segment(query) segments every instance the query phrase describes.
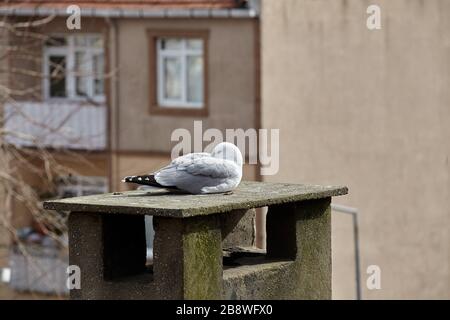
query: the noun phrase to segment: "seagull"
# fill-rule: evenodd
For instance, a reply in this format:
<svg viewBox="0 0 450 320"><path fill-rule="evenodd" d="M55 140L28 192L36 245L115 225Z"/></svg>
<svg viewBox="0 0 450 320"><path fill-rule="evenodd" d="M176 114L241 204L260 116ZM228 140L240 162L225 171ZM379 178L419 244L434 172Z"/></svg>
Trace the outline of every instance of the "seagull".
<svg viewBox="0 0 450 320"><path fill-rule="evenodd" d="M190 153L179 157L173 160L168 166L164 167L153 173L147 175L129 176L125 177L122 182L139 184L172 189L178 189L193 194L228 193L235 189L239 184L242 178L243 157L238 147L231 143L226 142L222 142L215 147L211 153L204 152L198 153Z"/></svg>

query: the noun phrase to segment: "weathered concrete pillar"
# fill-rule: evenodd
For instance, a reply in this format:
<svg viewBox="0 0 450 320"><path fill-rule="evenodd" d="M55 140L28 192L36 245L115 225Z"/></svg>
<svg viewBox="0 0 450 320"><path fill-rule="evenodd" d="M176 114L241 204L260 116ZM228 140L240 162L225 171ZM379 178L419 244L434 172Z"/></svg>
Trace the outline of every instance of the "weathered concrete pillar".
<svg viewBox="0 0 450 320"><path fill-rule="evenodd" d="M243 182L233 194L195 195L170 194L167 190L137 191L72 198L47 202L43 205L48 209L70 211L69 222L69 264L79 266L81 270L81 289L71 289L71 299L295 299L331 299L331 232L330 205L331 197L348 193L346 188L248 182ZM267 253L254 247L255 236L254 229L255 208L268 206L267 225ZM153 264L146 264L145 215L153 215L155 232Z"/></svg>
<svg viewBox="0 0 450 320"><path fill-rule="evenodd" d="M155 231L154 250L154 272L155 278L159 282L158 286L160 297L164 299L220 299L222 287L222 251L220 222L217 216L211 214L210 216L181 219L155 217L154 222Z"/></svg>
<svg viewBox="0 0 450 320"><path fill-rule="evenodd" d="M80 266L82 290L70 290L71 299L91 299L95 298L104 299L110 298L107 283L123 277L144 273L146 269L146 248L145 239L144 216L107 214L103 215L94 215L90 213L72 212L69 216L69 264Z"/></svg>
<svg viewBox="0 0 450 320"><path fill-rule="evenodd" d="M267 256L270 258L289 259L294 261L291 272L291 283L286 289L291 297L306 299L331 299L331 206L331 198L317 199L280 205L270 206L268 211L266 228L267 232Z"/></svg>
<svg viewBox="0 0 450 320"><path fill-rule="evenodd" d="M68 225L69 231L69 264L78 266L82 271L80 275L83 286L83 290L71 290L70 295L71 299L88 299L91 297L98 297L101 295L104 271L103 264L102 216L98 215L93 215L88 213L74 212L69 215L69 221Z"/></svg>

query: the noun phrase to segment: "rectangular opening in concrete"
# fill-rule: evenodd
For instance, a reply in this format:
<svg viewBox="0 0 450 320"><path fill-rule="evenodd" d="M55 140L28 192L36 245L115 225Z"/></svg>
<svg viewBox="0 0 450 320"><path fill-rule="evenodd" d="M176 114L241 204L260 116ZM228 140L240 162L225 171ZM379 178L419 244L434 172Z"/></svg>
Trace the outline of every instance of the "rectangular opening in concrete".
<svg viewBox="0 0 450 320"><path fill-rule="evenodd" d="M268 210L267 206L263 207L255 208L252 214L246 213L238 224L236 224L230 234L237 234L238 238L227 236L236 242L231 247L229 243L223 243L223 262L224 272L232 270L238 272L241 268L251 272L252 266L261 268L278 263L284 264L295 261L295 255L288 254L274 255L268 255L265 246L266 214ZM239 235L239 232L248 234L251 237ZM286 246L293 245L292 241L287 241ZM261 239L258 242L258 235ZM250 226L243 226L242 222L246 225Z"/></svg>
<svg viewBox="0 0 450 320"><path fill-rule="evenodd" d="M152 274L152 266L147 264L147 248L145 224L144 216L132 215L109 214L102 216L103 230L103 259L104 279L108 281L118 281L124 278L139 276L148 276Z"/></svg>
<svg viewBox="0 0 450 320"><path fill-rule="evenodd" d="M251 288L261 288L255 291L263 290L266 275L284 274L291 268L294 263L294 260L276 259L267 257L265 249L247 248L235 248L232 250L224 250L223 271L223 276L225 291L225 296L228 299L235 299L237 298L232 294L242 289L242 283L252 283Z"/></svg>
<svg viewBox="0 0 450 320"><path fill-rule="evenodd" d="M231 268L241 266L241 265L252 264L258 261L264 261L266 254L265 250L252 247L236 247L232 248L227 248L223 249L223 264L224 268Z"/></svg>
<svg viewBox="0 0 450 320"><path fill-rule="evenodd" d="M153 216L146 215L145 218L145 227L146 247L146 265L150 267L154 266L153 265L153 246L155 234L153 226Z"/></svg>
<svg viewBox="0 0 450 320"><path fill-rule="evenodd" d="M239 267L278 262L293 262L295 259L281 258L272 258L268 257L265 249L261 249L253 247L236 247L232 248L223 249L223 264L224 270L227 269L237 268Z"/></svg>

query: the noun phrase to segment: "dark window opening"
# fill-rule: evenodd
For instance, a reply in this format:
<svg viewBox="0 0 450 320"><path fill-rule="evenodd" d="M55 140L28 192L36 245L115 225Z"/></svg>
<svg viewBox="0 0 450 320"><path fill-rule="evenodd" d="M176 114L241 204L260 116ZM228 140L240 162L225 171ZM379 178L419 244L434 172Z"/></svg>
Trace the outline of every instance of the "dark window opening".
<svg viewBox="0 0 450 320"><path fill-rule="evenodd" d="M67 97L66 86L66 77L65 73L66 67L66 57L62 55L61 56L53 55L55 56L50 56L49 60L50 66L49 64L50 91L50 97Z"/></svg>

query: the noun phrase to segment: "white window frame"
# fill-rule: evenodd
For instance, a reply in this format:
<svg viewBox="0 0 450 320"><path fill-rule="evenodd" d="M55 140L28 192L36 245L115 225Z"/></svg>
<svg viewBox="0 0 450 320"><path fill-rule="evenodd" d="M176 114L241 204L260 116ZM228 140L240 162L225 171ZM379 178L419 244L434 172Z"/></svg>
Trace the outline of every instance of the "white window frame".
<svg viewBox="0 0 450 320"><path fill-rule="evenodd" d="M79 46L75 45L75 37L80 36L91 38L96 37L102 37L102 34L92 33L86 33L84 34L69 35L65 34L52 34L51 37L64 37L68 43L64 46L57 46L53 47L44 45L43 50L43 72L44 76L43 87L43 96L45 100L57 101L60 100L68 100L81 101L92 100L99 103L103 103L106 101L105 94L100 94L94 95L95 83L93 56L101 54L104 62L105 60L104 48L99 48L84 46ZM49 69L50 65L49 60L52 55L61 55L66 57L66 97L50 97L50 78ZM82 77L86 80L87 88L87 96L83 96L77 95L76 90L75 59L76 52L81 51L86 54L87 58L88 68L90 70L90 74Z"/></svg>
<svg viewBox="0 0 450 320"><path fill-rule="evenodd" d="M157 39L156 47L157 63L157 100L158 106L168 108L180 108L200 109L204 108L205 103L204 98L204 92L202 95L202 102L192 102L187 100L187 79L188 75L187 70L187 60L189 56L198 56L202 57L203 64L202 69L202 90L205 91L205 81L204 77L205 59L204 55L205 47L205 39L188 37L185 38L173 36L164 36ZM165 83L164 66L163 62L165 57L176 57L180 58L181 64L181 98L178 100L165 98L164 93L164 87ZM181 40L181 48L177 49L162 49L162 41L160 41L166 39L176 39ZM193 40L191 39L202 40L202 49L191 49L187 48L187 40Z"/></svg>

